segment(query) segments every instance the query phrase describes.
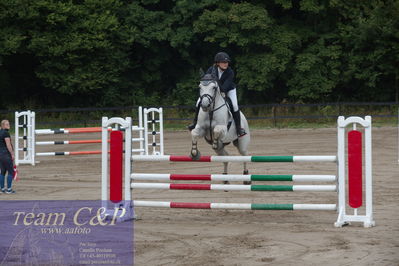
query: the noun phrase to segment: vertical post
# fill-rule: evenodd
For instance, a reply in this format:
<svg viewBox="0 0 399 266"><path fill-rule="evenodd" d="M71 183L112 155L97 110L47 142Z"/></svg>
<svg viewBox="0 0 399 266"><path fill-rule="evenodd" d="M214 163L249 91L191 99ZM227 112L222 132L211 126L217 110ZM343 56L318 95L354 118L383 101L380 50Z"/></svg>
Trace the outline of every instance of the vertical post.
<svg viewBox="0 0 399 266"><path fill-rule="evenodd" d="M345 188L345 174L346 176L345 167L345 138L344 133L345 135L344 117L343 116L339 116L337 122L337 139L338 144L337 151L337 160L338 176L337 180L338 184L338 206L337 210L338 210L340 216L344 214L345 212L345 197L346 193Z"/></svg>
<svg viewBox="0 0 399 266"><path fill-rule="evenodd" d="M15 112L15 126L14 147L15 153L14 151L15 157L15 163L18 167L19 163L19 119L18 112Z"/></svg>
<svg viewBox="0 0 399 266"><path fill-rule="evenodd" d="M163 108L159 108L159 127L160 133L159 131L160 149L160 155L164 155L164 151L163 134Z"/></svg>
<svg viewBox="0 0 399 266"><path fill-rule="evenodd" d="M153 111L151 112L151 116L152 120L151 118L152 138L152 154L155 155L156 153L156 127L155 122L156 120L155 115L155 111Z"/></svg>
<svg viewBox="0 0 399 266"><path fill-rule="evenodd" d="M375 223L373 219L373 213L372 186L372 135L371 120L371 116L366 116L365 119L367 123L368 121L368 125L365 129L365 168L366 190L366 213L367 221L365 221L364 226L366 227L370 227L375 225Z"/></svg>
<svg viewBox="0 0 399 266"><path fill-rule="evenodd" d="M30 144L30 148L31 154L30 158L32 166L33 165L35 165L35 157L36 153L35 148L36 144L36 140L35 135L36 137L35 130L35 112L31 112L30 117L30 132L28 129L28 141Z"/></svg>
<svg viewBox="0 0 399 266"><path fill-rule="evenodd" d="M142 155L146 154L144 150L144 146L146 145L144 138L143 125L143 113L142 106L139 106L138 111L139 122L139 126L140 130L139 129L140 146L140 155Z"/></svg>
<svg viewBox="0 0 399 266"><path fill-rule="evenodd" d="M24 115L22 116L23 120L23 135L24 137L28 136L27 132L28 124L28 117L30 121L29 115L30 111L28 110L26 115ZM29 154L28 143L28 139L26 138L24 138L22 142L23 142L23 158L25 159L27 158L27 154Z"/></svg>
<svg viewBox="0 0 399 266"><path fill-rule="evenodd" d="M148 150L148 119L147 108L144 108L144 139L144 153L145 155L149 155Z"/></svg>
<svg viewBox="0 0 399 266"><path fill-rule="evenodd" d="M125 140L125 152L124 157L125 155L124 167L125 165L124 174L124 182L125 192L124 190L125 206L126 206L130 205L131 197L131 190L130 186L131 180L131 164L132 142L127 140L131 140L132 136L132 131L127 129L133 128L132 127L132 120L130 117L126 117Z"/></svg>
<svg viewBox="0 0 399 266"><path fill-rule="evenodd" d="M101 162L102 168L102 173L101 194L101 198L103 206L104 207L106 207L107 202L106 202L108 199L107 195L108 183L107 172L108 174L108 131L107 127L108 127L107 121L108 123L108 118L106 117L102 117L102 164Z"/></svg>

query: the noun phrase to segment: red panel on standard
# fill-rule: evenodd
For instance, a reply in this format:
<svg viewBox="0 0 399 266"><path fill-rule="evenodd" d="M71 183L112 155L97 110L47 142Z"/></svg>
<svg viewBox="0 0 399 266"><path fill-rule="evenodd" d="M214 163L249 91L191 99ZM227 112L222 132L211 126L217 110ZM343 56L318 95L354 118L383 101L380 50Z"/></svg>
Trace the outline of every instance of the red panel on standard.
<svg viewBox="0 0 399 266"><path fill-rule="evenodd" d="M201 162L210 162L211 160L211 156L201 156L199 160L194 160L189 156L182 156L170 155L170 157L169 161L184 161Z"/></svg>
<svg viewBox="0 0 399 266"><path fill-rule="evenodd" d="M110 200L115 203L122 201L122 177L123 155L123 135L122 131L112 131L110 134Z"/></svg>
<svg viewBox="0 0 399 266"><path fill-rule="evenodd" d="M211 175L193 175L175 174L171 174L170 177L171 180L209 180L210 182L211 178Z"/></svg>
<svg viewBox="0 0 399 266"><path fill-rule="evenodd" d="M210 209L211 207L211 203L193 203L175 202L171 202L170 205L171 208L184 208L201 209Z"/></svg>
<svg viewBox="0 0 399 266"><path fill-rule="evenodd" d="M353 130L348 133L348 171L349 201L349 205L353 208L358 208L362 206L362 133L359 131Z"/></svg>
<svg viewBox="0 0 399 266"><path fill-rule="evenodd" d="M191 190L209 190L211 189L211 185L209 184L170 184L170 189L174 189Z"/></svg>

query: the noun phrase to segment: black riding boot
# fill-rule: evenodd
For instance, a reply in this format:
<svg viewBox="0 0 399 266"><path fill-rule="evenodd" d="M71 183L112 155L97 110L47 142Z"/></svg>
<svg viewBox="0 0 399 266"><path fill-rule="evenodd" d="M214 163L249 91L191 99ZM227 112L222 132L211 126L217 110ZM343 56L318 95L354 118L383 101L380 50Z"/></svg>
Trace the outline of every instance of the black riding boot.
<svg viewBox="0 0 399 266"><path fill-rule="evenodd" d="M200 110L200 106L199 103L197 107L196 105L195 116L193 120L193 123L188 126L187 125L187 129L189 129L189 131L192 131L195 127L197 123L199 111Z"/></svg>
<svg viewBox="0 0 399 266"><path fill-rule="evenodd" d="M243 128L241 126L241 121L240 112L239 110L235 112L232 112L233 118L236 126L237 136L240 137L241 137L247 134Z"/></svg>

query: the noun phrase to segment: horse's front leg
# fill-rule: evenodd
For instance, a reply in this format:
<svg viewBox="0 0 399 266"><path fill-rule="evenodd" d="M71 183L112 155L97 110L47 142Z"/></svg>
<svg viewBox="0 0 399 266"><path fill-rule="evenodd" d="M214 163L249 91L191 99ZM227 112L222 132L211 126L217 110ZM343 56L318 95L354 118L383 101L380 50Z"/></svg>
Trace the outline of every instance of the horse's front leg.
<svg viewBox="0 0 399 266"><path fill-rule="evenodd" d="M244 175L248 175L249 173L247 166L247 163L245 162L243 162L243 173ZM251 185L252 181L243 181L243 184L246 185ZM241 155L245 156L249 156L248 155L247 151L243 151L245 152L241 152Z"/></svg>
<svg viewBox="0 0 399 266"><path fill-rule="evenodd" d="M223 140L227 133L227 127L225 126L220 125L216 125L213 130L213 137L212 148L216 151L222 148L223 146Z"/></svg>
<svg viewBox="0 0 399 266"><path fill-rule="evenodd" d="M198 127L197 127L191 131L192 141L192 145L191 149L190 156L193 160L199 160L199 159L201 155L197 145L198 141L198 139L204 136L205 132L202 128Z"/></svg>
<svg viewBox="0 0 399 266"><path fill-rule="evenodd" d="M224 148L223 140L225 136L227 133L227 128L226 126L216 125L213 131L213 140L212 147L219 156L227 156L228 154L226 150ZM223 165L224 165L224 169L223 174L227 175L228 173L228 162L224 162ZM225 184L229 184L228 180L223 182Z"/></svg>

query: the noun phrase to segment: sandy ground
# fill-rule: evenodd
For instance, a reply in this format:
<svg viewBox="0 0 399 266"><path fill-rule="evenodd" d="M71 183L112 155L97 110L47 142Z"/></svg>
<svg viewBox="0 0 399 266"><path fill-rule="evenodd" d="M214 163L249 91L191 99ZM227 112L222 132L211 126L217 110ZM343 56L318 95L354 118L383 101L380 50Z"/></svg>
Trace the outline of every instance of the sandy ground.
<svg viewBox="0 0 399 266"><path fill-rule="evenodd" d="M392 127L373 128L374 215L377 227L364 229L360 223L336 229L333 225L338 213L331 211L266 211L161 209L136 208L140 219L135 224L135 265L399 265L399 177L397 129ZM0 199L37 200L80 199L85 200L100 199L101 176L101 164L99 155L40 157L40 163L35 166L21 165L19 169L21 180L15 184L16 195L0 195ZM336 155L336 128L322 129L287 129L253 130L250 155ZM336 192L250 192L142 190L133 191L135 199L193 202L260 203L336 203L337 196ZM251 174L335 174L336 165L332 163L301 163L291 164L281 163L259 164L251 163L249 169ZM189 173L214 174L222 172L222 165L218 163L163 163L136 163L133 167L135 172L162 173ZM190 147L190 135L185 131L165 132L165 154L188 155ZM40 147L38 151L100 150L100 144L63 145ZM86 139L100 138L98 133L66 136L42 136L37 140ZM201 140L199 147L203 155L214 155L210 147ZM231 164L229 173L242 174L242 164ZM229 145L228 150L232 155L239 155L234 147Z"/></svg>

